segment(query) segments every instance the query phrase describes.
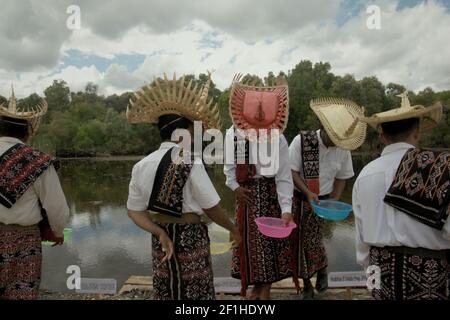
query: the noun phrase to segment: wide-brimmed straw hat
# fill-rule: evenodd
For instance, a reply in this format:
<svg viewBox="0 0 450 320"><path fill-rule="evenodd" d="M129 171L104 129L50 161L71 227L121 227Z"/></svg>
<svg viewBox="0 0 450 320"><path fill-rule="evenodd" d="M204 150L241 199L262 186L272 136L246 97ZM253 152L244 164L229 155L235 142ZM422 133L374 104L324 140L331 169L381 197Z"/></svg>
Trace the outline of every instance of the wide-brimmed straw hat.
<svg viewBox="0 0 450 320"><path fill-rule="evenodd" d="M278 129L281 134L287 126L289 110L288 86L285 77L278 77L274 86L258 86L251 83L243 82L242 74L237 74L233 79L230 95L229 104L229 110L232 121L235 128L243 130L254 129L258 134L260 129L266 129L269 136L271 130Z"/></svg>
<svg viewBox="0 0 450 320"><path fill-rule="evenodd" d="M435 127L439 123L442 118L442 104L438 102L431 106L427 107L420 105L411 106L408 96L406 91L398 96L402 99L400 108L396 108L391 110L375 114L369 117L362 118L361 121L365 122L377 130L381 132L381 123L397 121L412 118L418 118L420 122L420 131L427 131Z"/></svg>
<svg viewBox="0 0 450 320"><path fill-rule="evenodd" d="M0 117L7 117L8 120L3 119L3 121L13 122L14 119L26 121L29 125L30 135L34 135L39 127L42 118L46 113L48 109L47 103L43 98L40 103L26 110L19 110L17 106L17 100L14 93L14 88L12 87L12 92L7 106L4 106L4 104L0 105ZM23 123L17 122L18 125Z"/></svg>
<svg viewBox="0 0 450 320"><path fill-rule="evenodd" d="M321 99L311 100L310 106L319 119L322 125L333 143L338 147L348 150L353 150L358 148L364 143L366 135L367 124L359 121L360 118L364 116L364 108L349 100L337 98L319 98Z"/></svg>
<svg viewBox="0 0 450 320"><path fill-rule="evenodd" d="M208 97L211 78L209 73L208 79L205 85L200 89L197 84L193 85L193 79L187 81L184 76L177 80L175 73L172 79L168 79L165 73L163 79L156 79L150 84L145 85L138 90L130 100L126 113L127 118L130 123L157 123L159 117L172 114L178 115L187 118L192 121L202 121L204 128L207 129L213 128L220 129L221 122L217 104L213 104L213 99Z"/></svg>

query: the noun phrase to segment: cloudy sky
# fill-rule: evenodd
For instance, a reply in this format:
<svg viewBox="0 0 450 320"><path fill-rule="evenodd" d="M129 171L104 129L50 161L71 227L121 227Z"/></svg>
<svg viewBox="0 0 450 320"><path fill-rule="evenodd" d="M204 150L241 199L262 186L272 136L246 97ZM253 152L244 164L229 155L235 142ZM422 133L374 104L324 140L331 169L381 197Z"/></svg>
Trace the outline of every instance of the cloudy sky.
<svg viewBox="0 0 450 320"><path fill-rule="evenodd" d="M12 81L20 98L35 92L39 94L55 79L64 79L73 90L82 90L88 81L98 84L100 93L109 94L132 90L164 72L190 73L197 74L214 69L213 79L221 89L228 87L234 74L238 72L266 75L268 71L288 71L304 58L314 62L327 61L331 63L333 73L341 75L352 73L357 79L374 74L385 83L394 82L403 84L412 90L420 90L428 86L436 90L450 89L450 0L279 0L177 0L107 0L0 0L0 95L9 96ZM67 21L74 22L72 12L66 13L70 4L80 7L80 29L67 28ZM368 29L367 20L373 21L373 11L367 13L367 8L375 4L380 10L380 29Z"/></svg>

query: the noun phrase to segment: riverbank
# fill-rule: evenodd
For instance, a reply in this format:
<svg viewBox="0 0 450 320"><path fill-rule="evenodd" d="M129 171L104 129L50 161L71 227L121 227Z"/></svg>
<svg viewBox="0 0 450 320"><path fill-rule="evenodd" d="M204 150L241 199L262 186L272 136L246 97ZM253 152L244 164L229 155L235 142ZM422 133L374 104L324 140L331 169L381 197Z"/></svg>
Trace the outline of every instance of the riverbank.
<svg viewBox="0 0 450 320"><path fill-rule="evenodd" d="M97 156L85 156L75 157L77 156L71 157L58 157L59 160L68 161L78 160L87 161L138 161L147 156L145 155L99 155ZM357 152L352 152L352 156L365 157L376 157L380 155L380 152L377 151L371 152L362 151L364 152L355 151Z"/></svg>
<svg viewBox="0 0 450 320"><path fill-rule="evenodd" d="M138 161L144 158L146 156L144 155L130 155L128 156L102 156L82 157L58 157L59 160L66 161L75 161L73 160L80 161Z"/></svg>
<svg viewBox="0 0 450 320"><path fill-rule="evenodd" d="M133 289L133 290L115 295L91 295L87 294L65 293L53 292L46 290L40 290L39 300L151 300L153 292L150 290L145 290ZM348 293L346 289L329 289L324 294L315 294L315 300L348 300ZM299 300L299 296L293 291L288 291L290 292L274 290L272 294L272 300ZM373 300L368 290L358 288L356 289L352 289L352 300ZM219 294L215 297L219 300L242 300L243 298L238 295L224 294Z"/></svg>
<svg viewBox="0 0 450 320"><path fill-rule="evenodd" d="M71 293L61 293L44 290L40 290L40 299L45 300L151 300L153 295L153 282L152 277L146 276L131 276L118 291L116 295L99 295ZM370 292L365 288L329 288L325 293L315 293L315 300L372 300ZM235 279L218 277L214 279L214 284L217 300L244 300L240 295L240 281ZM271 296L273 300L301 300L297 292L291 279L286 279L272 284ZM315 277L310 280L315 286Z"/></svg>

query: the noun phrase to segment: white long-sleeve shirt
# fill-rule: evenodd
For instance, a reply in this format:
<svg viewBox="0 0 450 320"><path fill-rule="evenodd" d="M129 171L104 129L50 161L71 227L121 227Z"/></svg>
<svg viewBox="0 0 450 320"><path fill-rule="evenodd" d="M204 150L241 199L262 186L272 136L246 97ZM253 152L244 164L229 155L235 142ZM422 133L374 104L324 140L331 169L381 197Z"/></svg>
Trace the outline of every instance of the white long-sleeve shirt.
<svg viewBox="0 0 450 320"><path fill-rule="evenodd" d="M450 249L450 218L445 224L442 231L437 230L419 222L406 214L384 203L383 199L393 180L401 160L408 149L414 147L408 143L395 143L385 147L380 157L364 167L353 186L353 209L355 217L356 231L356 254L357 262L365 267L369 266L369 251L371 246L381 247L388 246L404 246L412 248L424 248L434 250Z"/></svg>
<svg viewBox="0 0 450 320"><path fill-rule="evenodd" d="M328 195L333 191L335 179L339 179L344 180L352 178L354 175L351 152L335 146L333 147L326 147L321 138L320 134L320 130L317 130L317 134L319 142L319 172L320 196ZM289 152L291 169L303 175L301 136L297 135L294 139L289 147Z"/></svg>
<svg viewBox="0 0 450 320"><path fill-rule="evenodd" d="M39 201L46 210L50 226L56 236L62 236L65 227L69 217L69 209L55 169L52 164L48 169L43 172L21 197L17 201L10 209L0 204L0 222L7 225L14 224L25 226L30 226L38 223L42 220L41 209ZM0 154L2 154L16 144L23 142L18 139L10 137L0 137Z"/></svg>
<svg viewBox="0 0 450 320"><path fill-rule="evenodd" d="M258 162L255 164L256 172L255 178L262 177L274 177L275 179L278 197L278 200L282 213L292 213L292 208L293 186L292 174L289 161L289 150L287 141L283 134L280 134L279 139L279 152L274 154L276 155L275 160L279 162L277 168L271 172L265 167L262 171L263 166ZM239 187L239 184L236 179L236 163L224 163L224 173L226 176L226 185L233 191ZM232 126L227 132L226 137L226 146L234 144L227 140L234 136L232 133L234 129ZM232 152L234 151L225 147L225 153Z"/></svg>

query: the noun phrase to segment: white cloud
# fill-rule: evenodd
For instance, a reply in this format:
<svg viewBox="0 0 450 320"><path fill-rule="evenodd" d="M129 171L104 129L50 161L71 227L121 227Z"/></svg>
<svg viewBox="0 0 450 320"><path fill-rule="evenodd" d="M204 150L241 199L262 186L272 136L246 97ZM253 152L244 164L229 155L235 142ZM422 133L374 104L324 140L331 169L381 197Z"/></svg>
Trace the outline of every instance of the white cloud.
<svg viewBox="0 0 450 320"><path fill-rule="evenodd" d="M130 29L137 26L145 27L150 31L159 34L176 31L188 24L194 19L198 19L216 27L220 30L231 34L242 39L252 40L281 35L293 29L297 29L308 24L333 19L338 11L339 1L317 0L313 1L301 0L286 0L282 2L270 0L249 1L235 0L222 1L203 0L189 1L167 0L128 0L125 8L123 0L110 0L106 6L88 0L77 1L82 11L84 22L97 34L110 38L122 37Z"/></svg>
<svg viewBox="0 0 450 320"><path fill-rule="evenodd" d="M143 81L139 78L130 74L125 66L114 63L109 66L105 72L103 77L99 84L106 93L111 93L119 91L129 90L131 88L137 88L141 85Z"/></svg>
<svg viewBox="0 0 450 320"><path fill-rule="evenodd" d="M32 93L43 94L44 89L51 85L54 79L61 79L67 82L72 91L84 91L85 87L88 82L98 83L102 80L103 76L97 69L95 66L91 65L92 66L79 68L73 66L69 66L57 72L53 73L28 72L20 73L20 77L11 72L0 71L0 94L6 97L9 97L11 92L11 83L14 83L15 92L18 98L22 98ZM2 73L10 76L8 77L2 77Z"/></svg>
<svg viewBox="0 0 450 320"><path fill-rule="evenodd" d="M3 0L1 4L0 17L0 69L19 71L27 71L41 67L51 68L55 66L60 56L60 48L64 40L68 38L70 34L69 30L65 26L65 12L64 1L38 0L40 1L24 0L19 2L14 0Z"/></svg>
<svg viewBox="0 0 450 320"><path fill-rule="evenodd" d="M130 72L127 67L115 61L102 73L95 65L82 67L68 66L58 71L51 67L14 72L0 59L0 93L8 95L11 79L16 83L18 93L26 95L35 91L40 92L55 79L61 78L67 81L73 90L81 90L89 80L98 83L100 92L107 94L132 90L164 72L191 73L198 74L215 68L213 79L220 89L228 87L233 76L237 72L252 73L264 76L270 71L289 71L301 60L308 59L314 62L329 61L335 74L353 73L358 78L375 74L383 83L394 82L403 84L410 89L417 90L430 86L437 90L450 88L450 65L447 61L450 54L450 45L447 40L450 29L449 14L445 7L432 1L396 12L397 1L380 0L375 2L382 8L381 30L369 30L366 26L367 13L363 10L339 27L333 22L340 3L336 2L331 5L324 1L307 2L289 1L282 5L273 1L247 2L237 1L208 3L204 0L193 2L179 2L131 0L124 6L122 1L111 1L108 6L99 7L92 2L79 1L82 11L82 30L74 31L62 44L58 37L56 41L60 46L58 56L70 49L110 59L120 54L141 54L147 57L137 69ZM0 41L6 36L1 30ZM121 15L111 13L120 11ZM25 27L23 34L28 32Z"/></svg>

